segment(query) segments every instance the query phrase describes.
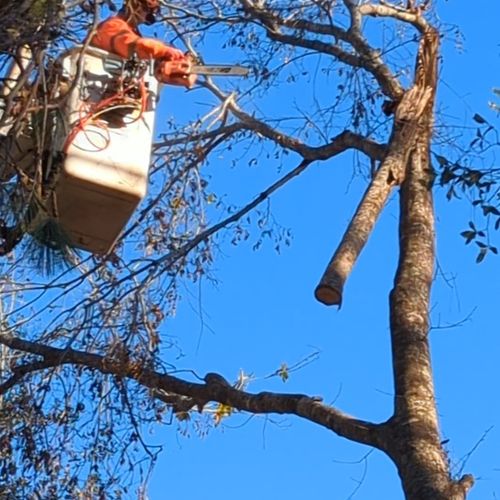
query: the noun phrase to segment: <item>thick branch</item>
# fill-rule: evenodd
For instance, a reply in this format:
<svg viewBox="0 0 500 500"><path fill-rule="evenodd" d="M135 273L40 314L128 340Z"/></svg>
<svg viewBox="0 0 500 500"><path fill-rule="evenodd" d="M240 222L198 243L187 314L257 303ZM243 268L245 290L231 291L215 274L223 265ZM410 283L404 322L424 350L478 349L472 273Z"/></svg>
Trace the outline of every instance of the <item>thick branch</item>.
<svg viewBox="0 0 500 500"><path fill-rule="evenodd" d="M420 125L417 146L408 164L406 178L401 188L400 255L394 288L391 294L391 328L393 339L394 371L395 379L395 412L396 418L413 418L417 416L432 419L437 429L437 419L427 338L429 329L428 318L430 291L433 277L434 255L434 223L431 188L432 176L429 160L429 154L432 126L432 109L428 107ZM435 83L437 59L437 37L428 36L424 37L417 68L417 78L430 84Z"/></svg>
<svg viewBox="0 0 500 500"><path fill-rule="evenodd" d="M309 39L304 36L304 32L308 31L314 34L327 34L345 40L347 34L343 29L329 25L324 25L303 20L293 19L284 19L274 14L267 9L255 4L252 0L241 0L243 7L248 14L261 23L270 39L294 46L305 48L332 55L341 61L351 66L356 67L361 66L361 59L354 54L347 52L335 44L327 43L314 39ZM284 27L300 31L301 35L289 35L282 32L279 27Z"/></svg>
<svg viewBox="0 0 500 500"><path fill-rule="evenodd" d="M417 129L418 120L430 97L430 89L424 89L416 86L406 93L397 109L393 132L387 148L387 155L364 195L341 241L315 291L316 299L326 305L341 305L344 284L352 269L360 253L367 241L393 187L401 182L402 173L412 149Z"/></svg>
<svg viewBox="0 0 500 500"><path fill-rule="evenodd" d="M268 36L272 40L298 47L309 49L316 52L332 55L340 61L352 67L365 67L364 60L355 54L347 52L336 45L327 43L317 40L313 40L303 37L295 36L282 33L276 30L272 30L266 27Z"/></svg>
<svg viewBox="0 0 500 500"><path fill-rule="evenodd" d="M362 34L362 29L361 25L362 19L360 8L357 1L351 0L343 0L349 12L351 19L351 24L348 33L349 42L357 52L362 60L362 66L373 75L386 96L395 101L399 101L402 97L404 89L389 68L383 61L379 51L372 48L366 39Z"/></svg>
<svg viewBox="0 0 500 500"><path fill-rule="evenodd" d="M429 26L420 9L419 8L407 9L386 3L380 4L365 3L359 6L358 9L360 14L365 16L380 17L388 17L411 24L422 33L428 32Z"/></svg>
<svg viewBox="0 0 500 500"><path fill-rule="evenodd" d="M257 5L252 0L240 0L246 12L258 19L266 26L272 28L277 25L289 28L303 31L307 31L311 33L329 35L337 39L347 41L347 32L342 28L333 24L325 24L316 22L306 19L302 19L294 17L288 18L282 18L272 12L266 8L264 9Z"/></svg>
<svg viewBox="0 0 500 500"><path fill-rule="evenodd" d="M400 257L394 287L390 295L392 349L395 386L395 413L389 424L387 451L397 465L402 480L406 499L411 500L464 500L474 481L468 474L458 481L451 480L447 457L441 443L434 391L428 335L429 329L429 305L434 263L434 225L431 188L432 178L428 155L428 135L424 134L411 156L407 176L401 188Z"/></svg>
<svg viewBox="0 0 500 500"><path fill-rule="evenodd" d="M17 366L13 369L13 375L0 385L0 395L4 395L6 393L12 388L20 383L24 380L25 376L38 371L52 367L58 365L53 361L40 361L38 362L28 363Z"/></svg>
<svg viewBox="0 0 500 500"><path fill-rule="evenodd" d="M373 160L381 161L385 154L385 146L363 136L350 131L345 131L335 137L327 144L319 146L313 146L306 144L299 140L280 131L244 112L237 106L232 103L229 107L233 113L240 121L229 125L223 126L218 129L171 139L164 139L154 146L156 151L164 147L180 144L202 141L221 136L229 136L237 132L248 131L256 133L276 143L284 148L295 152L307 161L322 160L327 160L340 153L349 149L355 149L363 153Z"/></svg>
<svg viewBox="0 0 500 500"><path fill-rule="evenodd" d="M61 349L48 346L44 344L32 342L13 336L2 334L0 338L1 343L13 349L43 357L40 367L70 365L82 366L122 378L132 379L141 385L155 391L161 391L191 398L201 410L207 403L212 401L227 405L238 410L257 414L272 413L296 415L316 423L333 431L340 436L365 444L379 447L378 432L379 426L372 423L356 419L332 407L321 402L320 398L311 397L300 394L288 394L265 392L253 394L233 388L221 375L210 373L205 376L204 383L193 383L145 368L138 362L122 358L118 360L86 352L69 349Z"/></svg>
<svg viewBox="0 0 500 500"><path fill-rule="evenodd" d="M275 142L285 148L294 151L308 161L321 160L326 160L336 155L349 149L355 149L361 151L373 160L380 161L385 154L385 147L376 142L361 135L346 130L332 139L330 143L320 146L310 146L291 136L286 135L263 122L242 111L237 105L231 105L230 108L233 113L239 120L245 124L247 128Z"/></svg>
<svg viewBox="0 0 500 500"><path fill-rule="evenodd" d="M358 8L354 3L345 1L352 18L351 27L347 32L339 27L323 25L303 20L286 20L257 5L251 0L241 0L242 4L247 12L261 22L269 38L275 41L332 55L342 62L352 67L361 67L370 72L377 81L385 95L394 100L399 100L403 94L403 88L382 59L379 52L371 47L362 35L356 19L359 15ZM348 43L353 47L354 51L349 52L335 44L326 43L316 39L311 39L304 36L304 31L308 31L314 34L329 34ZM297 29L297 33L292 35L283 33L279 28Z"/></svg>
<svg viewBox="0 0 500 500"><path fill-rule="evenodd" d="M211 82L205 82L205 86L216 95L218 99L225 103L227 108L242 124L241 129L246 129L265 137L284 148L297 153L305 160L311 162L317 160L326 160L348 149L355 149L365 154L375 161L381 161L386 152L386 147L366 137L347 130L341 133L332 139L330 143L319 146L312 146L305 144L295 137L288 135L264 122L243 111L237 103L233 95L227 95ZM239 129L237 124L227 126L231 132ZM222 126L220 130L224 129Z"/></svg>
<svg viewBox="0 0 500 500"><path fill-rule="evenodd" d="M422 477L426 477L426 494L415 492L423 487L420 480L416 481L401 459L401 445L392 444L390 453L400 465L403 482L407 482L405 489L408 499L444 498L438 494L439 488L434 483L439 479L431 480L429 474L436 474L436 468L429 468L429 459L437 466L441 481L447 482L449 472L440 442L427 334L429 329L428 318L429 297L433 274L434 254L434 226L432 205L427 168L426 150L419 146L419 150L413 153L407 176L401 190L400 257L394 289L391 293L391 330L393 350L395 385L395 417L393 425L393 439L404 439L406 449L412 447L412 467L416 467Z"/></svg>

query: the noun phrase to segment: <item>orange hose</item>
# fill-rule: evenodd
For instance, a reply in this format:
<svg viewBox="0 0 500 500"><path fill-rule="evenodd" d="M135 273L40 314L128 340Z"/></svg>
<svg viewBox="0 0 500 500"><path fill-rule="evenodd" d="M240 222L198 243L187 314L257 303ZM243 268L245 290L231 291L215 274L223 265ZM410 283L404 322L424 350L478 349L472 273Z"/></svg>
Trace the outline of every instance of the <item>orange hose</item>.
<svg viewBox="0 0 500 500"><path fill-rule="evenodd" d="M79 118L77 122L73 127L65 141L63 148L63 152L66 154L70 146L75 139L79 132L85 132L85 127L89 121L106 111L106 109L116 106L126 104L131 102L136 102L136 100L130 98L126 95L129 91L134 89L136 85L130 85L124 89L120 89L117 93L101 101L84 116ZM143 77L139 80L140 98L140 111L139 116L127 124L128 125L142 118L143 115L146 109L147 101L147 93ZM109 144L109 139L106 145L101 150L105 149ZM103 126L107 131L109 127ZM82 102L81 109L83 106Z"/></svg>

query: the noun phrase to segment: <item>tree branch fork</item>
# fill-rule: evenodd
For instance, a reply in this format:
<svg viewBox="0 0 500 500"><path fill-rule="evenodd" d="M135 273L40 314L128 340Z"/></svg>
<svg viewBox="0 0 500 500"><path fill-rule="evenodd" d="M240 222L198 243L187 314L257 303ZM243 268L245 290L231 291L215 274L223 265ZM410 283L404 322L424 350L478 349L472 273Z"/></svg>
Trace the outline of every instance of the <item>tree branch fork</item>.
<svg viewBox="0 0 500 500"><path fill-rule="evenodd" d="M269 392L251 393L234 387L221 375L208 372L200 382L192 382L145 367L140 360L130 358L121 351L111 355L103 355L72 349L56 348L43 343L30 341L3 332L0 336L0 344L31 357L36 357L40 359L10 366L12 375L0 385L0 396L24 381L26 377L41 371L66 366L85 368L123 380L130 380L149 390L150 396L164 402L176 413L191 411L194 407L201 413L209 402L215 402L235 409L253 414L277 414L294 415L319 425L344 438L377 448L387 453L406 453L398 448L398 434L407 426L393 416L386 421L378 424L355 418L330 405L324 403L321 397L296 394ZM463 499L474 482L472 476L464 475L460 480L451 482L450 487L454 495L453 500Z"/></svg>

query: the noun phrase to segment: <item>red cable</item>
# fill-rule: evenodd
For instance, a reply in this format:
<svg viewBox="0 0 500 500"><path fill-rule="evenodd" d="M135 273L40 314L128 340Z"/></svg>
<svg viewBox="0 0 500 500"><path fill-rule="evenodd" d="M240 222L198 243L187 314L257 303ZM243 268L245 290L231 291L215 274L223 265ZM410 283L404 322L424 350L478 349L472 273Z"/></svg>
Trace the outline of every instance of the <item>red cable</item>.
<svg viewBox="0 0 500 500"><path fill-rule="evenodd" d="M85 132L85 127L90 120L107 108L117 105L130 102L130 98L126 95L129 91L134 89L137 85L130 85L124 89L120 89L117 93L101 101L83 117L79 118L78 122L73 127L64 143L63 150L66 153L80 131ZM146 108L147 100L147 93L143 78L142 77L139 83L140 93L140 100L141 104L139 116L127 124L128 125L142 118ZM109 144L109 138L107 144L101 149L105 149ZM80 107L81 109L83 106L83 102Z"/></svg>

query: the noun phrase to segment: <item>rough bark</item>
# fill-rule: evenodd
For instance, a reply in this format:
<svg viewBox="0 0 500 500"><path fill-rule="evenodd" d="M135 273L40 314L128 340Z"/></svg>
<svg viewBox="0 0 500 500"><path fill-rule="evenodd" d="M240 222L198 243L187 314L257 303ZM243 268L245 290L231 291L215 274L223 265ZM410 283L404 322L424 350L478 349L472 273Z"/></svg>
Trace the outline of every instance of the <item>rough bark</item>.
<svg viewBox="0 0 500 500"><path fill-rule="evenodd" d="M429 157L432 123L432 112L433 98L420 123L417 142L408 162L406 175L400 190L400 225L399 230L400 254L394 287L390 296L390 317L395 391L394 414L388 425L387 451L397 465L407 500L463 500L473 483L472 477L467 475L459 481L454 481L450 474L448 459L441 443L434 389L429 344L429 306L435 256L434 249L434 219L431 187L433 178ZM428 32L424 38L416 74L416 84L435 87L438 36L435 32Z"/></svg>
<svg viewBox="0 0 500 500"><path fill-rule="evenodd" d="M387 148L387 154L376 174L367 189L339 245L327 267L315 291L315 298L326 305L341 305L344 285L347 278L350 274L358 257L366 243L383 208L393 188L400 183L403 176L403 172L413 146L418 121L430 98L430 89L426 87L415 86L406 92L397 108L392 135Z"/></svg>
<svg viewBox="0 0 500 500"><path fill-rule="evenodd" d="M68 348L64 349L56 348L37 342L31 342L9 334L0 334L0 344L16 350L38 356L39 360L13 367L13 375L0 386L0 395L4 394L27 376L38 371L65 365L81 366L118 377L135 380L139 384L153 391L153 395L175 407L176 402L187 403L184 412L196 406L200 412L208 402L214 401L238 410L259 414L271 413L296 415L318 424L348 439L380 448L379 431L381 426L370 422L357 419L329 405L323 403L321 397L312 397L301 394L286 394L267 392L253 394L235 388L220 375L215 373L208 373L204 378L202 383L191 382L145 367L140 360L133 360L123 351L116 349L112 355L104 356Z"/></svg>
<svg viewBox="0 0 500 500"><path fill-rule="evenodd" d="M401 190L400 258L394 286L390 296L391 330L395 392L395 404L394 415L390 422L390 431L387 443L387 451L397 465L407 500L463 500L474 481L470 475L457 482L452 480L446 455L441 444L434 389L428 338L429 328L428 312L434 260L434 223L431 188L432 174L429 167L428 154L428 142L424 137L411 157L408 173Z"/></svg>

